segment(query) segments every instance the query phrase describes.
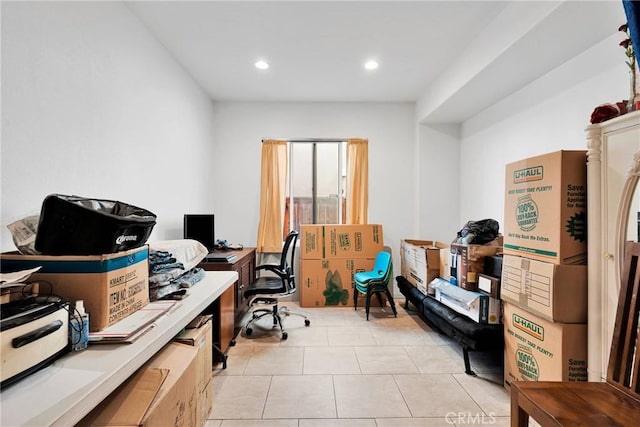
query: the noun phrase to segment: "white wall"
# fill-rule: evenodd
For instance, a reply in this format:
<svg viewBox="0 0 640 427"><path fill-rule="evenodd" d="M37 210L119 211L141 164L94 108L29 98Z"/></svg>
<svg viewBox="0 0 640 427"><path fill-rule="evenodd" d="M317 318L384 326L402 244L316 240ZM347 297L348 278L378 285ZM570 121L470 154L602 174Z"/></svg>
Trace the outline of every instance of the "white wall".
<svg viewBox="0 0 640 427"><path fill-rule="evenodd" d="M6 251L15 249L6 225L15 219L38 212L46 194L59 193L118 200L149 209L159 217L152 239L182 238L182 215L186 212L197 213L211 211L211 184L213 173L212 103L193 81L121 2L2 2L2 140L1 155L2 179L1 248Z"/></svg>
<svg viewBox="0 0 640 427"><path fill-rule="evenodd" d="M463 124L460 153L460 217L462 222L490 218L498 220L503 232L504 212L505 165L516 160L559 150L587 150L584 128L588 126L592 110L600 104L623 100L629 96L629 78L621 49L617 44L619 36L614 36L523 89L495 106ZM571 77L581 73L572 71L589 66L594 72L591 77L574 82ZM541 92L547 95L540 100ZM629 165L619 165L623 169Z"/></svg>
<svg viewBox="0 0 640 427"><path fill-rule="evenodd" d="M213 161L216 177L211 186L214 194L214 212L216 216L216 233L220 238L253 246L256 242L259 211L260 165L261 159L261 138L337 138L360 137L369 139L369 223L382 223L385 244L393 248L397 273L400 267L398 254L401 239L413 236L413 204L415 172L412 160L415 146L415 124L413 104L407 103L241 103L217 102L215 106L216 157Z"/></svg>
<svg viewBox="0 0 640 427"><path fill-rule="evenodd" d="M456 233L461 227L459 212L460 207L458 195L460 184L460 144L459 125L419 125L417 166L418 174L417 184L419 197L417 199L418 235L411 237L423 240L433 240L449 244L456 237Z"/></svg>
<svg viewBox="0 0 640 427"><path fill-rule="evenodd" d="M150 209L159 216L152 239L181 238L183 213L216 213L216 236L247 245L255 245L259 202L260 140L265 137L364 137L370 140L370 222L385 225L385 242L396 252L403 237L450 241L466 220L491 217L503 222L504 165L511 161L556 149L586 148L583 130L594 106L626 97L628 81L615 35L603 44L463 124L461 137L455 127L416 124L413 104L343 103L213 103L123 4L111 2L2 2L2 175L1 250L14 249L5 225L22 216L38 212L44 196L54 192L120 200ZM579 70L594 70L591 77L574 82ZM545 94L545 99L529 102L526 91Z"/></svg>

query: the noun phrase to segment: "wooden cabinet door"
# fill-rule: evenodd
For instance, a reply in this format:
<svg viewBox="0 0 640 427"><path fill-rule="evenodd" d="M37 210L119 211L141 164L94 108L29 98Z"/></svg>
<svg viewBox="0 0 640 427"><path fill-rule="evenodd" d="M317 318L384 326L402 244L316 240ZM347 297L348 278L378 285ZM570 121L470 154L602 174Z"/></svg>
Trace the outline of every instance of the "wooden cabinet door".
<svg viewBox="0 0 640 427"><path fill-rule="evenodd" d="M235 289L230 286L220 297L220 313L219 311L220 342L221 350L226 353L231 342L235 337L234 325L235 323Z"/></svg>

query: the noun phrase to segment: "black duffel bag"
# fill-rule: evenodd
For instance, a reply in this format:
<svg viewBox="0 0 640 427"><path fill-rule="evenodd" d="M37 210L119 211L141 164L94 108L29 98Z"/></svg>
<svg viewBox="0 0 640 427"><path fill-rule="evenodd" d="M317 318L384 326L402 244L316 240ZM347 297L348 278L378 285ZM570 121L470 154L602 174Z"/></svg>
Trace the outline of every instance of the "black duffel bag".
<svg viewBox="0 0 640 427"><path fill-rule="evenodd" d="M45 255L97 255L118 252L140 247L146 242L156 223L156 215L147 210L118 201L95 199L57 194L50 194L43 200L35 241L35 249Z"/></svg>

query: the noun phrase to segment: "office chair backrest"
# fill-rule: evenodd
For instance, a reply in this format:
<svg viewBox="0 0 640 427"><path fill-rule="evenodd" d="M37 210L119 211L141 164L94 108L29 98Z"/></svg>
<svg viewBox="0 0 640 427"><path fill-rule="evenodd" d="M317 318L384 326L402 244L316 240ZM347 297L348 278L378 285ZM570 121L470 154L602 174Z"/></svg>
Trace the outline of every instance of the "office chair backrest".
<svg viewBox="0 0 640 427"><path fill-rule="evenodd" d="M284 243L280 263L280 270L287 272L287 282L288 292L290 293L294 292L296 287L295 282L295 274L294 270L295 258L295 250L297 241L299 234L297 231L291 231L287 236Z"/></svg>

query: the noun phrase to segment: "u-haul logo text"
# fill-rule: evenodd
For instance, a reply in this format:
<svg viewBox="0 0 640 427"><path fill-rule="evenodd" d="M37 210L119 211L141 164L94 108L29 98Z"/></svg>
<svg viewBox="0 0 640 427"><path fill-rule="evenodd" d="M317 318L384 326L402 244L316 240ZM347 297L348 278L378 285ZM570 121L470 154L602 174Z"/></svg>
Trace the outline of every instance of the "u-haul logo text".
<svg viewBox="0 0 640 427"><path fill-rule="evenodd" d="M535 323L517 314L513 314L512 319L514 327L542 341L544 340L544 329L542 326Z"/></svg>
<svg viewBox="0 0 640 427"><path fill-rule="evenodd" d="M519 183L535 181L543 179L543 166L536 166L530 168L522 169L514 171L513 180L514 183Z"/></svg>

